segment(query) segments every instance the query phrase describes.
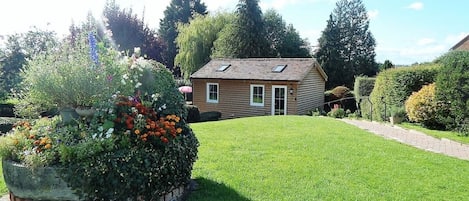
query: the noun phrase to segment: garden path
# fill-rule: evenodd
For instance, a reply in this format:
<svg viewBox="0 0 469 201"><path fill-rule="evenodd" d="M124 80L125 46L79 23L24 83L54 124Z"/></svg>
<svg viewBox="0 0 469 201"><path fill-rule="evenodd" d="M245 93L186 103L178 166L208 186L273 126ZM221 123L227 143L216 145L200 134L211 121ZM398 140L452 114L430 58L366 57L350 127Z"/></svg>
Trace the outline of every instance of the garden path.
<svg viewBox="0 0 469 201"><path fill-rule="evenodd" d="M362 129L367 130L373 133L386 138L390 139L422 149L428 151L442 154L454 157L465 160L469 160L469 145L447 139L444 138L440 139L429 136L421 132L413 130L405 129L395 125L388 124L361 120L349 119L341 119L346 123L354 125Z"/></svg>

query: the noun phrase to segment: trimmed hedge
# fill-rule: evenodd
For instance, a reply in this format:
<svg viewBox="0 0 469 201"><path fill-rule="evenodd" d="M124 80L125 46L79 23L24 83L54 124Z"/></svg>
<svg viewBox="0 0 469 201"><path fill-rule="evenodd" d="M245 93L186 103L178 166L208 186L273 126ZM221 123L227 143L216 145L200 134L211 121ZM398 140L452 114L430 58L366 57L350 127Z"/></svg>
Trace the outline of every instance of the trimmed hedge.
<svg viewBox="0 0 469 201"><path fill-rule="evenodd" d="M199 122L200 120L200 112L197 106L191 105L186 105L187 111L188 113L187 117L187 121L188 123L192 123Z"/></svg>
<svg viewBox="0 0 469 201"><path fill-rule="evenodd" d="M375 120L382 121L386 119L390 116L390 108L395 107L402 107L406 99L414 92L418 91L425 85L435 82L437 74L440 68L440 64L431 64L415 65L410 67L394 68L383 71L379 73L376 79L374 88L370 95L370 99L373 105L373 119ZM383 114L386 113L386 116Z"/></svg>
<svg viewBox="0 0 469 201"><path fill-rule="evenodd" d="M216 121L220 119L222 115L221 112L215 111L209 111L211 112L206 112L200 113L200 122L212 121Z"/></svg>
<svg viewBox="0 0 469 201"><path fill-rule="evenodd" d="M359 101L359 99L365 96L370 96L375 84L376 78L373 78L364 76L360 76L355 79L354 88L354 94L357 101Z"/></svg>
<svg viewBox="0 0 469 201"><path fill-rule="evenodd" d="M371 112L369 100L364 97L369 97L373 89L375 84L376 78L373 78L365 76L360 76L355 79L354 88L354 93L356 100L357 104L357 108L360 112L361 116L365 118L371 118L371 116L370 112Z"/></svg>

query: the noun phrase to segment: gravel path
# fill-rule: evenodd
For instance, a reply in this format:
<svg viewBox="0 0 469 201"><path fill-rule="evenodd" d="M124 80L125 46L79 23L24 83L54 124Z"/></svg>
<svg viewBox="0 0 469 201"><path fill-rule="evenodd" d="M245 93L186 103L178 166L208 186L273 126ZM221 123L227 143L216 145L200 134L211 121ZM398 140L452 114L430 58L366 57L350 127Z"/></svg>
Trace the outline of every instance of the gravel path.
<svg viewBox="0 0 469 201"><path fill-rule="evenodd" d="M424 150L442 154L454 157L465 160L469 160L469 145L453 141L445 138L441 139L436 138L427 135L418 131L405 129L400 127L382 123L359 120L347 119L341 119L345 122L356 126L362 129L367 130L375 134L382 136L386 138L395 140Z"/></svg>

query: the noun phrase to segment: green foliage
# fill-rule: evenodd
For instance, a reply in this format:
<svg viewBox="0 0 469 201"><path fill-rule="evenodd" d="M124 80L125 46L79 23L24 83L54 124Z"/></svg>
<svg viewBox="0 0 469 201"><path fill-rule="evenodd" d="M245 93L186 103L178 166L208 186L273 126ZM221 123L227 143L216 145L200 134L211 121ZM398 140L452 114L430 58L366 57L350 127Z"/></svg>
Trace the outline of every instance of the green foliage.
<svg viewBox="0 0 469 201"><path fill-rule="evenodd" d="M333 108L329 113L328 111L327 116L337 118L344 118L346 115L346 111L342 108Z"/></svg>
<svg viewBox="0 0 469 201"><path fill-rule="evenodd" d="M192 123L199 122L200 120L200 112L197 106L191 105L186 105L187 111L188 113L187 117L187 121L188 123Z"/></svg>
<svg viewBox="0 0 469 201"><path fill-rule="evenodd" d="M101 42L97 48L99 49L99 65L94 62L90 57L90 46L86 45L88 40L84 34L79 39L79 44L74 47L70 44L63 44L58 49L36 57L30 61L22 76L24 80L22 84L23 89L19 95L20 103L17 108L20 113L25 112L27 114L29 109L40 110L35 113L45 111L50 108L59 107L91 106L96 103L105 100L118 91L125 93L132 91L134 86L127 86L122 84L123 74L127 70L127 66L125 62L116 62L119 53L111 49L105 48Z"/></svg>
<svg viewBox="0 0 469 201"><path fill-rule="evenodd" d="M100 31L104 32L102 37L111 37L118 47L119 51L123 51L133 55L135 47L140 47L142 55L146 58L158 61L163 61L161 54L163 50L163 44L156 37L156 32L149 28L147 24L135 14L132 11L132 9L125 10L120 8L115 2L115 0L107 0L103 11L103 15L106 19L106 28L110 30L100 30ZM109 31L113 34L110 36L106 36Z"/></svg>
<svg viewBox="0 0 469 201"><path fill-rule="evenodd" d="M392 68L379 73L376 79L374 88L370 95L370 99L373 104L373 119L381 121L386 120L390 114L390 109L394 106L402 106L407 99L412 93L412 92L420 90L423 85L429 84L434 82L439 69L439 64L427 64L425 65L419 65L403 68ZM384 115L386 108L386 118Z"/></svg>
<svg viewBox="0 0 469 201"><path fill-rule="evenodd" d="M297 30L293 27L292 23L287 25L280 14L276 10L270 9L264 13L263 18L265 26L266 39L270 45L270 53L265 57L299 58L310 57L310 50L308 47L307 41L301 38Z"/></svg>
<svg viewBox="0 0 469 201"><path fill-rule="evenodd" d="M355 76L362 75L372 76L376 74L377 70L377 65L375 62L375 40L369 29L369 21L367 12L361 0L341 0L336 3L336 7L328 19L327 24L319 40L319 49L316 53L315 56L325 71L329 78L325 88L330 88L343 85L348 87L352 87Z"/></svg>
<svg viewBox="0 0 469 201"><path fill-rule="evenodd" d="M178 30L179 33L176 41L179 51L175 58L175 65L180 66L182 75L186 80L193 73L210 61L210 56L212 53L214 41L218 38L218 34L222 29L233 21L234 15L227 13L215 13L217 14L205 15L197 15L187 24L178 23Z"/></svg>
<svg viewBox="0 0 469 201"><path fill-rule="evenodd" d="M332 102L326 106L335 105L341 105L339 106L345 109L343 110L350 110L354 112L355 112L356 108L356 104L355 99L353 99L354 95L352 91L348 88L344 86L338 86L333 89L325 92L325 101L328 102ZM332 109L332 108L325 107L326 111L328 111Z"/></svg>
<svg viewBox="0 0 469 201"><path fill-rule="evenodd" d="M371 96L370 95L375 85L376 78L372 78L365 76L357 76L359 77L355 78L354 89L354 93L357 100L359 100L363 97Z"/></svg>
<svg viewBox="0 0 469 201"><path fill-rule="evenodd" d="M449 105L449 113L439 116L442 122L450 129L459 128L463 128L468 120L469 114L469 52L465 51L452 51L441 57L442 68L441 69L436 80L436 84L437 88L436 95L437 100Z"/></svg>
<svg viewBox="0 0 469 201"><path fill-rule="evenodd" d="M177 53L176 40L178 33L177 27L179 23L187 24L196 14L206 15L206 5L199 0L171 0L170 5L165 8L164 14L164 18L160 20L158 32L158 36L161 37L162 41L166 48L162 53L163 55L163 64L168 67L172 68L174 64L174 60Z"/></svg>
<svg viewBox="0 0 469 201"><path fill-rule="evenodd" d="M385 60L383 64L381 64L379 68L380 70L381 71L392 68L394 68L394 64L389 60Z"/></svg>
<svg viewBox="0 0 469 201"><path fill-rule="evenodd" d="M269 49L265 31L265 24L262 17L262 12L259 6L259 0L240 0L237 6L235 22L231 25L226 27L221 33L220 37L215 41L213 57L243 58L265 57L268 53Z"/></svg>
<svg viewBox="0 0 469 201"><path fill-rule="evenodd" d="M437 101L435 97L436 89L436 85L437 84L433 83L428 85L423 86L418 92L413 92L411 96L405 101L405 108L408 115L410 121L421 123L428 128L437 129L441 129L446 126L440 122L439 123L438 114L442 114L448 112L448 108L442 103Z"/></svg>
<svg viewBox="0 0 469 201"><path fill-rule="evenodd" d="M215 111L208 111L210 112L206 112L200 113L200 122L211 121L216 121L220 119L222 115L221 112Z"/></svg>

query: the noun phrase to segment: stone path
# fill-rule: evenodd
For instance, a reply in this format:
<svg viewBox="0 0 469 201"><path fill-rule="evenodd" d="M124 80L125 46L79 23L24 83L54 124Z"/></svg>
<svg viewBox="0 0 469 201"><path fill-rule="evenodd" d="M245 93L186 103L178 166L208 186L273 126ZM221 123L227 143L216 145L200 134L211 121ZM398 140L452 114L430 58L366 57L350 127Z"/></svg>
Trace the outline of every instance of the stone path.
<svg viewBox="0 0 469 201"><path fill-rule="evenodd" d="M454 157L465 160L469 160L469 145L453 141L445 138L441 139L436 138L427 135L418 131L405 129L400 127L382 123L359 120L347 119L341 119L346 123L354 125L362 129L367 130L371 132L389 139L392 139L424 150L442 154Z"/></svg>

